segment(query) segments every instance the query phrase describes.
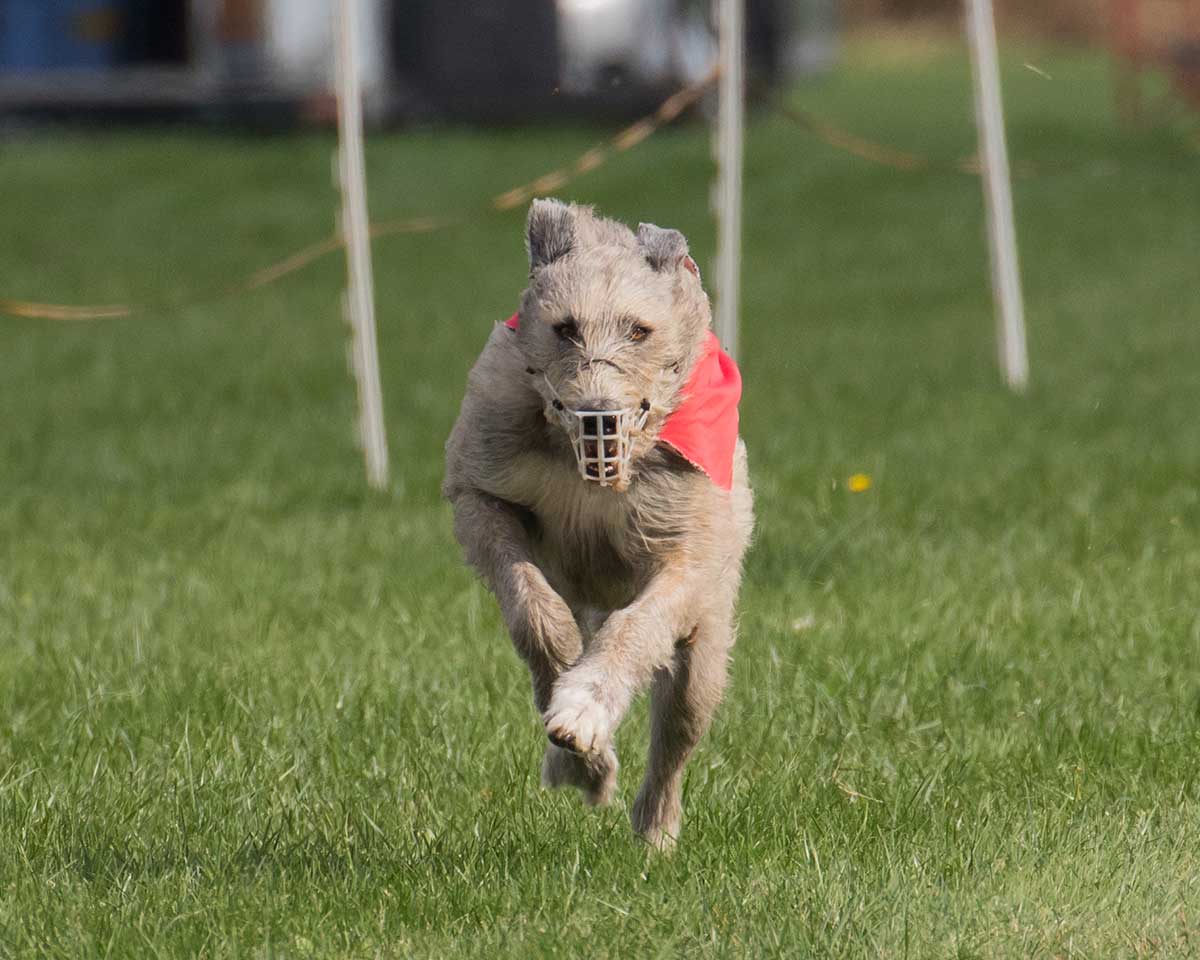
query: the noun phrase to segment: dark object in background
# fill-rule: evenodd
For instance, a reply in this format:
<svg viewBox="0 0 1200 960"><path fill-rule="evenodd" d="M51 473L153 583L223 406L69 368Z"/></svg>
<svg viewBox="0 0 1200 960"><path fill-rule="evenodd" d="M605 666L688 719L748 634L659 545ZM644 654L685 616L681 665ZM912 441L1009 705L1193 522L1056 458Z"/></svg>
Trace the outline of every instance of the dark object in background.
<svg viewBox="0 0 1200 960"><path fill-rule="evenodd" d="M189 13L187 0L125 0L124 31L121 46L121 61L131 64L161 64L184 65L188 57L188 37Z"/></svg>
<svg viewBox="0 0 1200 960"><path fill-rule="evenodd" d="M789 32L789 8L795 4L787 4L779 0L745 0L746 56L749 82L752 88L773 87L781 78L784 68L785 46Z"/></svg>
<svg viewBox="0 0 1200 960"><path fill-rule="evenodd" d="M482 116L504 117L544 112L554 102L559 76L557 14L554 0L477 0L467 3L432 0L397 0L393 9L393 48L395 73L406 89L410 103L416 110Z"/></svg>
<svg viewBox="0 0 1200 960"><path fill-rule="evenodd" d="M394 106L402 116L448 114L496 119L531 119L553 111L637 113L649 108L670 92L704 75L717 50L709 0L498 0L456 3L433 0L394 0L391 20L393 67L398 86ZM811 67L800 42L800 31L829 32L818 17L806 16L802 8L820 6L833 0L746 0L746 40L750 83L756 91L772 87Z"/></svg>

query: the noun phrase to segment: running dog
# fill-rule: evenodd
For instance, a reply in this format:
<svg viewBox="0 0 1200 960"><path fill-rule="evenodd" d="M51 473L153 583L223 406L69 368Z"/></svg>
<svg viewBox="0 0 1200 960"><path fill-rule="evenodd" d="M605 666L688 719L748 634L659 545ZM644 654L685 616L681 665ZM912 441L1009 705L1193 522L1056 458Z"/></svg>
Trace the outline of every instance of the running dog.
<svg viewBox="0 0 1200 960"><path fill-rule="evenodd" d="M515 316L496 326L469 376L461 412L449 439L443 492L453 506L455 532L467 559L494 593L515 647L531 672L534 700L549 739L541 772L545 787L577 786L589 804L605 804L613 798L618 764L612 737L636 694L650 687L652 728L647 772L632 810L633 829L655 847L670 847L680 832L682 770L724 695L743 560L754 525L745 448L737 433L741 376L710 330L710 305L685 239L680 232L642 223L635 232L584 207L535 199L527 216L530 279Z"/></svg>

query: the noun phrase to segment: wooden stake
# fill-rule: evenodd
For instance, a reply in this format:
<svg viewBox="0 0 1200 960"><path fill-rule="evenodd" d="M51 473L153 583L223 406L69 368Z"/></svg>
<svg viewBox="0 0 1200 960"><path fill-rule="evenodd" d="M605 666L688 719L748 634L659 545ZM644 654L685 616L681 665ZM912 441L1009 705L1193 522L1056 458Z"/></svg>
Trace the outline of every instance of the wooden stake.
<svg viewBox="0 0 1200 960"><path fill-rule="evenodd" d="M717 222L716 307L716 334L727 352L736 359L739 343L739 313L741 256L744 125L744 49L745 41L743 0L719 0L719 98L716 145L717 165L714 204Z"/></svg>
<svg viewBox="0 0 1200 960"><path fill-rule="evenodd" d="M365 457L368 483L375 489L385 489L389 481L388 450L384 426L373 297L373 282L366 191L363 138L361 81L358 60L358 0L340 0L337 70L338 133L339 137L337 163L342 202L339 224L346 252L348 283L344 305L352 331L352 363L356 380L360 414L359 430Z"/></svg>
<svg viewBox="0 0 1200 960"><path fill-rule="evenodd" d="M1027 386L1029 373L1021 286L1017 253L1009 169L1000 86L997 46L991 0L966 0L968 33L972 59L976 116L988 228L993 295L997 314L998 340L1001 369L1009 387L1022 392Z"/></svg>

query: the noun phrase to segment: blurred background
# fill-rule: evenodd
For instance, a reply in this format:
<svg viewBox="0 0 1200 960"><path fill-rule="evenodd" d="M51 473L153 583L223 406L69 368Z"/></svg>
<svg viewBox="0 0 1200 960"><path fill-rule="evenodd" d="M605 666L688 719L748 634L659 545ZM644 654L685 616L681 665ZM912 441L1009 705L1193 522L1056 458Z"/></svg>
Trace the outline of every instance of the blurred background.
<svg viewBox="0 0 1200 960"><path fill-rule="evenodd" d="M0 0L0 109L18 112L165 114L280 122L330 117L331 20L328 0ZM446 115L503 118L587 109L636 109L654 96L697 79L708 69L714 45L711 5L703 0L486 0L476 3L440 3L435 0L366 0L359 38L369 113L375 120ZM1120 98L1133 97L1131 76L1149 67L1162 68L1185 95L1200 100L1200 0L1002 0L997 11L1001 29L1071 43L1108 47L1121 63ZM747 0L747 43L752 80L760 86L826 70L836 62L842 33L876 25L919 22L953 26L961 8L955 0Z"/></svg>
<svg viewBox="0 0 1200 960"><path fill-rule="evenodd" d="M364 83L370 111L376 118L460 114L482 116L521 115L574 107L628 107L702 76L709 69L714 43L709 5L701 0L495 0L466 4L418 0L365 0L359 40ZM222 107L269 116L324 117L329 111L324 98L332 78L330 4L325 0L0 0L0 72L4 104L11 109L163 111L194 114ZM836 56L837 0L752 0L748 5L748 45L757 75L774 80L827 67Z"/></svg>

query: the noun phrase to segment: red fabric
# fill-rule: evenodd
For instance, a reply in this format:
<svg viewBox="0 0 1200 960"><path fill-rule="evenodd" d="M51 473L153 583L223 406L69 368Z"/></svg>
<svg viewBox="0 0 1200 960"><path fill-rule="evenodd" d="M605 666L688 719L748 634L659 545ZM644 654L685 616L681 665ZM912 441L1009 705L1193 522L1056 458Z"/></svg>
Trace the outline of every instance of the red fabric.
<svg viewBox="0 0 1200 960"><path fill-rule="evenodd" d="M703 353L685 388L680 406L668 416L659 434L659 442L669 445L722 489L730 490L732 486L734 456L739 427L738 405L741 394L741 377L735 362L721 348L717 337L710 331L706 337ZM519 315L515 314L504 323L510 329L519 330Z"/></svg>
<svg viewBox="0 0 1200 960"><path fill-rule="evenodd" d="M710 331L706 337L703 354L684 389L682 403L667 418L659 435L659 441L667 444L704 473L721 489L731 490L733 477L733 462L739 427L738 404L741 394L741 376L734 360L723 351L716 336Z"/></svg>

